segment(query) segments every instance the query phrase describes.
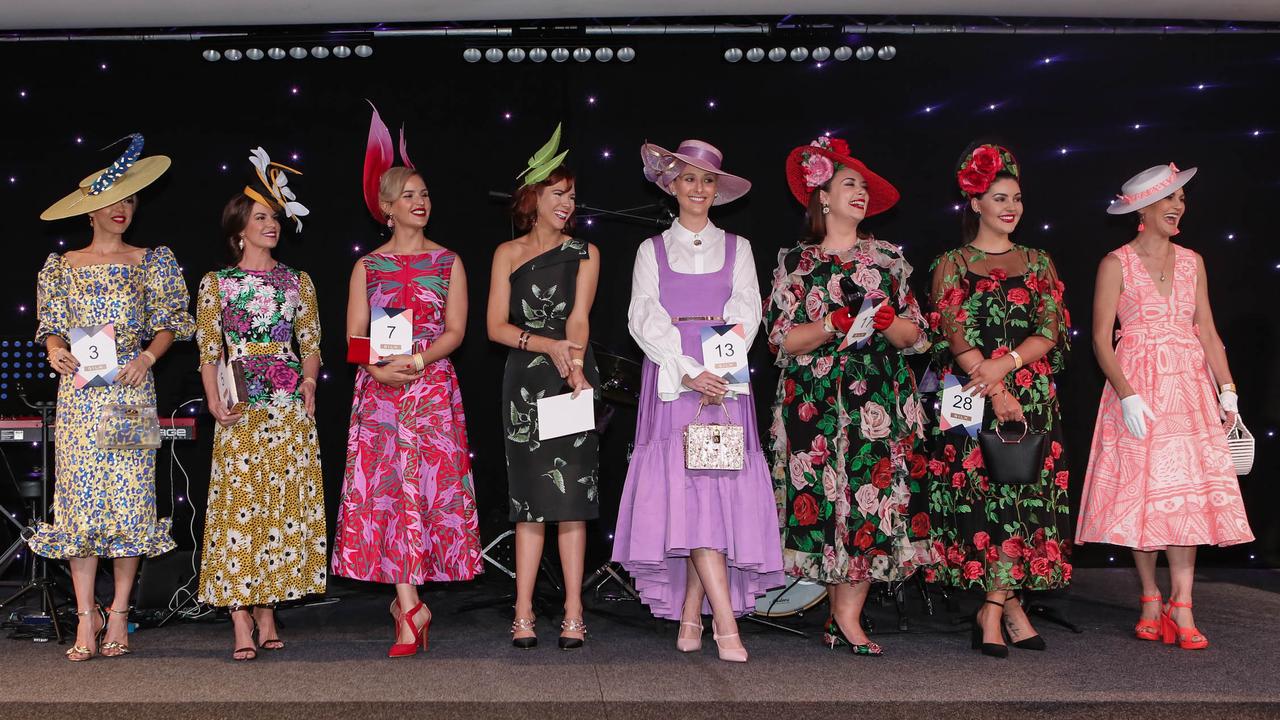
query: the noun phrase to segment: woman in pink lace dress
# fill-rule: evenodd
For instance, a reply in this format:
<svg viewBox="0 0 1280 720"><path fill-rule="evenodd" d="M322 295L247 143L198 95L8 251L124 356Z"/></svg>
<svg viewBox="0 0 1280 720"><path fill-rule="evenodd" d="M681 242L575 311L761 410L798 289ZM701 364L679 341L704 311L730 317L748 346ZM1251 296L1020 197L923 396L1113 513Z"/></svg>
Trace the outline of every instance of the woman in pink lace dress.
<svg viewBox="0 0 1280 720"><path fill-rule="evenodd" d="M1197 169L1180 171L1172 164L1148 169L1128 181L1108 212L1115 214L1138 212L1138 233L1134 240L1109 254L1100 264L1094 304L1093 347L1107 379L1095 429L1079 518L1078 542L1102 542L1131 547L1142 588L1142 613L1134 631L1139 639L1178 642L1183 649L1207 648L1208 640L1194 625L1191 601L1196 545L1231 545L1253 541L1226 439L1226 431L1236 420L1237 398L1224 347L1214 325L1208 295L1203 257L1172 242L1186 208L1183 187ZM1171 590L1168 605L1162 606L1156 578L1157 552L1165 551L1170 570ZM1112 334L1117 316L1121 326L1113 349Z"/></svg>
<svg viewBox="0 0 1280 720"><path fill-rule="evenodd" d="M428 581L469 580L481 571L477 517L461 397L450 353L460 345L465 329L467 302L465 277L461 261L452 252L427 239L424 232L431 206L423 178L411 169L396 166L382 175L379 198L392 238L355 264L350 285L347 328L348 336L368 336L371 307L407 308L413 311L413 354L392 356L386 365L362 364L357 373L333 563L333 574L361 580L396 584L397 601L390 610L396 621L397 641L389 653L393 657L415 654L420 643L425 650L431 613L419 599L417 586Z"/></svg>

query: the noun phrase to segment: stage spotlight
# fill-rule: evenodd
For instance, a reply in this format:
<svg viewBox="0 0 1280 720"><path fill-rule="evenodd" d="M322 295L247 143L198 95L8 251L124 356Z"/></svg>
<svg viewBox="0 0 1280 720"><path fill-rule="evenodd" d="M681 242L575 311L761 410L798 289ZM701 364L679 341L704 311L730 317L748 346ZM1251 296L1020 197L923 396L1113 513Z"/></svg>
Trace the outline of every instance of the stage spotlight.
<svg viewBox="0 0 1280 720"><path fill-rule="evenodd" d="M373 54L373 48L370 46L362 44L355 47L354 52L358 57L367 58Z"/></svg>
<svg viewBox="0 0 1280 720"><path fill-rule="evenodd" d="M258 48L251 48L245 51L245 56L249 59L255 61L261 60L265 56L263 51Z"/></svg>
<svg viewBox="0 0 1280 720"><path fill-rule="evenodd" d="M896 55L896 47L891 45L888 45L881 47L877 53L877 57L881 60L886 61L892 60Z"/></svg>
<svg viewBox="0 0 1280 720"><path fill-rule="evenodd" d="M812 57L815 61L822 62L826 61L827 59L831 57L831 53L830 49L824 46L818 46L812 52Z"/></svg>
<svg viewBox="0 0 1280 720"><path fill-rule="evenodd" d="M729 48L724 53L724 58L727 62L736 63L743 59L743 51L739 48Z"/></svg>
<svg viewBox="0 0 1280 720"><path fill-rule="evenodd" d="M570 56L569 51L565 48L560 47L553 49L550 56L553 61L560 63L562 63L568 60Z"/></svg>
<svg viewBox="0 0 1280 720"><path fill-rule="evenodd" d="M504 55L503 50L496 48L490 48L484 51L484 58L491 63L498 63L503 59Z"/></svg>
<svg viewBox="0 0 1280 720"><path fill-rule="evenodd" d="M342 59L348 58L353 53L349 47L342 45L340 45L333 48L333 54L335 58Z"/></svg>
<svg viewBox="0 0 1280 720"><path fill-rule="evenodd" d="M809 52L807 48L803 47L796 47L791 50L789 55L792 61L801 62L808 58Z"/></svg>
<svg viewBox="0 0 1280 720"><path fill-rule="evenodd" d="M628 46L620 48L617 52L617 57L620 62L628 63L635 59L636 53L634 49Z"/></svg>
<svg viewBox="0 0 1280 720"><path fill-rule="evenodd" d="M773 47L768 53L769 60L773 62L781 62L786 58L787 54L786 50L781 47Z"/></svg>
<svg viewBox="0 0 1280 720"><path fill-rule="evenodd" d="M592 55L590 50L580 46L573 51L572 56L574 60L581 63L589 61Z"/></svg>
<svg viewBox="0 0 1280 720"><path fill-rule="evenodd" d="M295 46L290 49L288 53L290 57L296 60L300 60L306 58L308 54L305 48L299 46Z"/></svg>
<svg viewBox="0 0 1280 720"><path fill-rule="evenodd" d="M608 62L613 59L614 54L613 50L607 47L597 48L594 55L596 60L600 62Z"/></svg>
<svg viewBox="0 0 1280 720"><path fill-rule="evenodd" d="M747 60L753 63L761 62L765 58L765 53L763 49L758 47L750 48L746 53L745 56Z"/></svg>
<svg viewBox="0 0 1280 720"><path fill-rule="evenodd" d="M873 58L875 54L874 48L865 45L857 48L855 55L859 61L867 61Z"/></svg>
<svg viewBox="0 0 1280 720"><path fill-rule="evenodd" d="M273 60L280 60L286 57L286 52L281 48L277 47L273 47L267 50L267 57Z"/></svg>
<svg viewBox="0 0 1280 720"><path fill-rule="evenodd" d="M522 62L526 56L525 50L517 47L518 48L512 48L507 51L507 59L512 62Z"/></svg>
<svg viewBox="0 0 1280 720"><path fill-rule="evenodd" d="M538 63L544 62L548 56L547 50L544 48L533 48L529 50L528 55L529 59L533 62Z"/></svg>
<svg viewBox="0 0 1280 720"><path fill-rule="evenodd" d="M329 49L323 46L314 46L311 51L312 56L317 59L326 59L330 54Z"/></svg>
<svg viewBox="0 0 1280 720"><path fill-rule="evenodd" d="M221 58L221 54L219 51L212 49L203 50L202 56L206 61L213 62L219 61Z"/></svg>
<svg viewBox="0 0 1280 720"><path fill-rule="evenodd" d="M469 63L475 63L480 61L483 57L483 56L480 50L475 48L466 48L463 53L463 60Z"/></svg>
<svg viewBox="0 0 1280 720"><path fill-rule="evenodd" d="M853 57L853 50L847 46L841 46L836 48L833 55L836 60L842 62L847 61Z"/></svg>
<svg viewBox="0 0 1280 720"><path fill-rule="evenodd" d="M237 49L233 48L225 51L224 56L227 60L233 62L241 60L244 56L243 52Z"/></svg>

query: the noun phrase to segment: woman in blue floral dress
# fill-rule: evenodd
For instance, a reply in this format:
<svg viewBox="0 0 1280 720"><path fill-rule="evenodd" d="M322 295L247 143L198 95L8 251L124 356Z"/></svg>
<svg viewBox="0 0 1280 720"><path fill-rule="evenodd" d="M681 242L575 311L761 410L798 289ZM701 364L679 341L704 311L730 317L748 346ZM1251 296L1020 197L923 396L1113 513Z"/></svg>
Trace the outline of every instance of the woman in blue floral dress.
<svg viewBox="0 0 1280 720"><path fill-rule="evenodd" d="M281 224L275 216L283 204L262 193L258 199L243 194L232 199L223 211L223 230L236 265L204 275L197 297L197 331L202 377L209 409L216 423L199 585L200 601L219 607L231 607L235 633L234 660L252 660L256 655L253 629L257 627L256 645L265 650L283 649L274 622L273 604L325 592L327 553L323 484L314 418L316 379L320 366L320 334L315 289L308 275L274 260L270 251L277 243ZM244 377L244 408L227 408L219 395L216 372L221 357Z"/></svg>
<svg viewBox="0 0 1280 720"><path fill-rule="evenodd" d="M169 518L157 519L155 503L155 449L100 447L97 435L107 405L155 406L155 388L151 368L173 343L190 337L194 326L188 310L189 296L177 262L168 247L142 248L125 243L123 236L131 224L137 204L136 193L158 178L170 164L165 156L140 157L144 139L134 134L128 150L110 167L87 179L79 188L41 214L42 219L52 220L88 214L94 237L85 249L49 256L37 279L38 340L46 345L50 367L60 374L56 409L54 523L41 525L28 542L35 554L70 561L79 622L75 642L65 655L76 663L96 656L117 657L130 653L127 623L130 596L142 556L156 556L173 548ZM113 328L118 365L113 379L103 383L77 383L75 376L80 364L69 347L72 330L109 325ZM113 558L114 597L107 614L95 606L94 583L100 557Z"/></svg>

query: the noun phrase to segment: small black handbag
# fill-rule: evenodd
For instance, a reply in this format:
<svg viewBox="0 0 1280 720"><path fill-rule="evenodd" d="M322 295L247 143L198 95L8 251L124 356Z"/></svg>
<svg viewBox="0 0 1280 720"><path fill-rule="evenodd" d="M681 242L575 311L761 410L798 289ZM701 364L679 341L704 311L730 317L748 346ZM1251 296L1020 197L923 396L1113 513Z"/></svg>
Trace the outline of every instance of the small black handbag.
<svg viewBox="0 0 1280 720"><path fill-rule="evenodd" d="M1030 432L1027 422L1022 421L1022 434L1016 437L1002 434L999 423L995 429L985 429L978 432L978 440L989 481L993 483L1012 485L1031 484L1040 481L1045 456L1047 432Z"/></svg>

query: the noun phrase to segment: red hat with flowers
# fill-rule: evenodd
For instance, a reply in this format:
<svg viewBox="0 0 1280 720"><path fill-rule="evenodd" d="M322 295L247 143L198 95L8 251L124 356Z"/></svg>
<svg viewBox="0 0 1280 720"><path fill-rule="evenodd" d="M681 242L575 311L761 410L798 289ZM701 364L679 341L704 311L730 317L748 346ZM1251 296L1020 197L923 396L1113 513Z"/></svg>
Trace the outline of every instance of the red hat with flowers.
<svg viewBox="0 0 1280 720"><path fill-rule="evenodd" d="M866 217L872 216L890 209L900 199L900 194L896 188L857 159L851 156L847 142L842 139L822 136L809 144L794 148L786 159L786 172L788 185L794 197L803 205L807 206L814 190L827 183L839 168L846 167L861 173L867 184L869 196Z"/></svg>
<svg viewBox="0 0 1280 720"><path fill-rule="evenodd" d="M1000 172L1005 172L1016 179L1020 179L1020 172L1015 158L1007 148L993 144L982 144L973 148L971 152L964 156L957 171L957 182L964 197L970 198L981 195L987 191Z"/></svg>

